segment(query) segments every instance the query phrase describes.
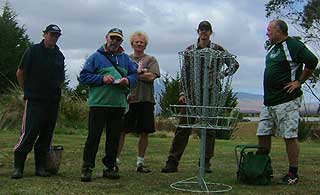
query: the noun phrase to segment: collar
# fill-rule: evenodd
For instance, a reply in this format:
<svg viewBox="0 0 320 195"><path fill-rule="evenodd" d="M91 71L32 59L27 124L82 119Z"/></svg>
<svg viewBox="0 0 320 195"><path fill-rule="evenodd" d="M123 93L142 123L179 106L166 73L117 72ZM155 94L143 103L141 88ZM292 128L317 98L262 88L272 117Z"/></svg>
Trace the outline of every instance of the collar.
<svg viewBox="0 0 320 195"><path fill-rule="evenodd" d="M198 37L197 45L197 49L204 49L200 47L200 40ZM209 40L209 41L205 48L210 48L211 46L211 40Z"/></svg>
<svg viewBox="0 0 320 195"><path fill-rule="evenodd" d="M56 44L55 47L51 49L52 48L47 48L44 43L44 38L40 43L41 46L45 49L47 49L52 51L53 50L59 50L59 48Z"/></svg>

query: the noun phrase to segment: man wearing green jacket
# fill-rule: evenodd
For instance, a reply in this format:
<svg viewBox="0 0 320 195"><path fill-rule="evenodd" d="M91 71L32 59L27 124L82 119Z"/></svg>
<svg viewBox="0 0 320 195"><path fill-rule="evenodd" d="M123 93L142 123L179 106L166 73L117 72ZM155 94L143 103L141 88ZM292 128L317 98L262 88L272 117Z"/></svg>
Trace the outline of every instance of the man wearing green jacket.
<svg viewBox="0 0 320 195"><path fill-rule="evenodd" d="M131 60L129 56L125 54L121 44L123 40L122 30L118 28L112 28L106 36L106 44L101 47L87 59L83 68L80 74L80 83L89 85L89 105L90 109L89 112L88 127L89 131L84 150L83 157L83 161L81 181L87 182L92 180L92 172L95 165L95 160L98 149L101 136L104 128L106 129L105 155L102 161L105 167L103 171L103 177L111 179L119 179L118 168L116 165L116 159L120 135L120 130L122 126L124 112L127 105L127 95L129 92L129 88L135 88L137 81L137 64Z"/></svg>

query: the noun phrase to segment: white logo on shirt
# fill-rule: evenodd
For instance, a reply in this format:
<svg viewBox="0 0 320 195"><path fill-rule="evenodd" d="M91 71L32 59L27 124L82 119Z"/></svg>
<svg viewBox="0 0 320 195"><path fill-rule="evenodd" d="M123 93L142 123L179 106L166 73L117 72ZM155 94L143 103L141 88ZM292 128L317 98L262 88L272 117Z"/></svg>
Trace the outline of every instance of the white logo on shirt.
<svg viewBox="0 0 320 195"><path fill-rule="evenodd" d="M276 58L280 53L280 49L275 49L277 50L273 50L270 52L270 56L268 57L272 58Z"/></svg>

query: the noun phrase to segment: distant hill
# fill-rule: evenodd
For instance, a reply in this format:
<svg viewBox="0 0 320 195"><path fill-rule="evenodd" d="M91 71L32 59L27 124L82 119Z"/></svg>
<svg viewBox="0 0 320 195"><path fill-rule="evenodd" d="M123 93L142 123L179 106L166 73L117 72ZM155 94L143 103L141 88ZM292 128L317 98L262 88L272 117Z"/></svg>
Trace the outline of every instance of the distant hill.
<svg viewBox="0 0 320 195"><path fill-rule="evenodd" d="M238 102L239 102L238 107L239 107L241 112L244 113L259 113L262 105L263 103L263 95L240 92L237 92ZM302 108L301 106L300 112L303 114L317 114L317 111L319 107L319 104L317 103L303 103Z"/></svg>
<svg viewBox="0 0 320 195"><path fill-rule="evenodd" d="M241 92L237 92L236 95L238 99L239 104L238 105L239 108L242 113L259 113L262 105L263 103L263 95L249 93Z"/></svg>
<svg viewBox="0 0 320 195"><path fill-rule="evenodd" d="M239 104L238 105L239 108L242 113L259 113L261 109L261 107L263 103L263 95L250 93L240 92L236 92L236 95L238 99ZM161 109L159 105L160 97L161 93L166 90L163 81L160 79L156 79L154 83L155 92L156 100L155 113L160 113ZM301 109L300 109L303 114L305 113L312 114L316 114L318 109L319 105L318 103L306 103L304 106L303 104Z"/></svg>
<svg viewBox="0 0 320 195"><path fill-rule="evenodd" d="M249 93L241 92L237 92L237 98L243 100L261 100L262 102L263 98L263 95Z"/></svg>

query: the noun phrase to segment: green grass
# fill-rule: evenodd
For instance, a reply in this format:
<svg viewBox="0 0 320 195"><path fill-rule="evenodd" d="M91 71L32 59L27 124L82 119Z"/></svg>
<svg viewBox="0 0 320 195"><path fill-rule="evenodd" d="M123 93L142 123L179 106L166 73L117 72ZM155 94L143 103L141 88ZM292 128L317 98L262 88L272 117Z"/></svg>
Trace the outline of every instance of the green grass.
<svg viewBox="0 0 320 195"><path fill-rule="evenodd" d="M120 180L114 181L102 178L102 172L103 166L101 160L103 155L104 145L104 137L102 138L96 161L96 165L93 182L89 183L84 183L80 182L80 176L82 161L82 154L86 136L82 135L68 135L56 134L54 137L54 144L62 144L64 148L62 163L58 175L48 178L42 178L34 176L34 167L33 152L29 153L25 168L24 178L17 180L9 179L13 168L13 148L17 141L18 137L18 132L0 131L0 194L114 194L192 194L187 192L182 192L171 189L169 185L174 182L192 177L198 175L199 140L191 136L187 147L180 164L178 173L168 174L164 174L160 173L161 168L164 166L172 138L164 136L154 136L150 137L148 151L146 157L146 164L152 168L152 173L148 174L139 174L135 172L136 150L137 137L131 136L127 136L126 143L121 158L120 170L121 176ZM233 189L227 194L320 194L320 142L308 141L301 143L300 148L300 164L299 168L300 178L300 184L293 186L282 186L274 184L287 170L287 160L284 143L281 138L273 138L272 151L271 155L275 178L272 185L268 186L251 186L238 184L236 180L236 163L234 153L234 147L238 144L252 144L256 143L256 139L254 135L256 124L245 123L246 125L240 124L233 140L217 140L216 145L215 156L212 160L213 168L214 173L206 175L206 180L210 182L216 182L230 185Z"/></svg>

